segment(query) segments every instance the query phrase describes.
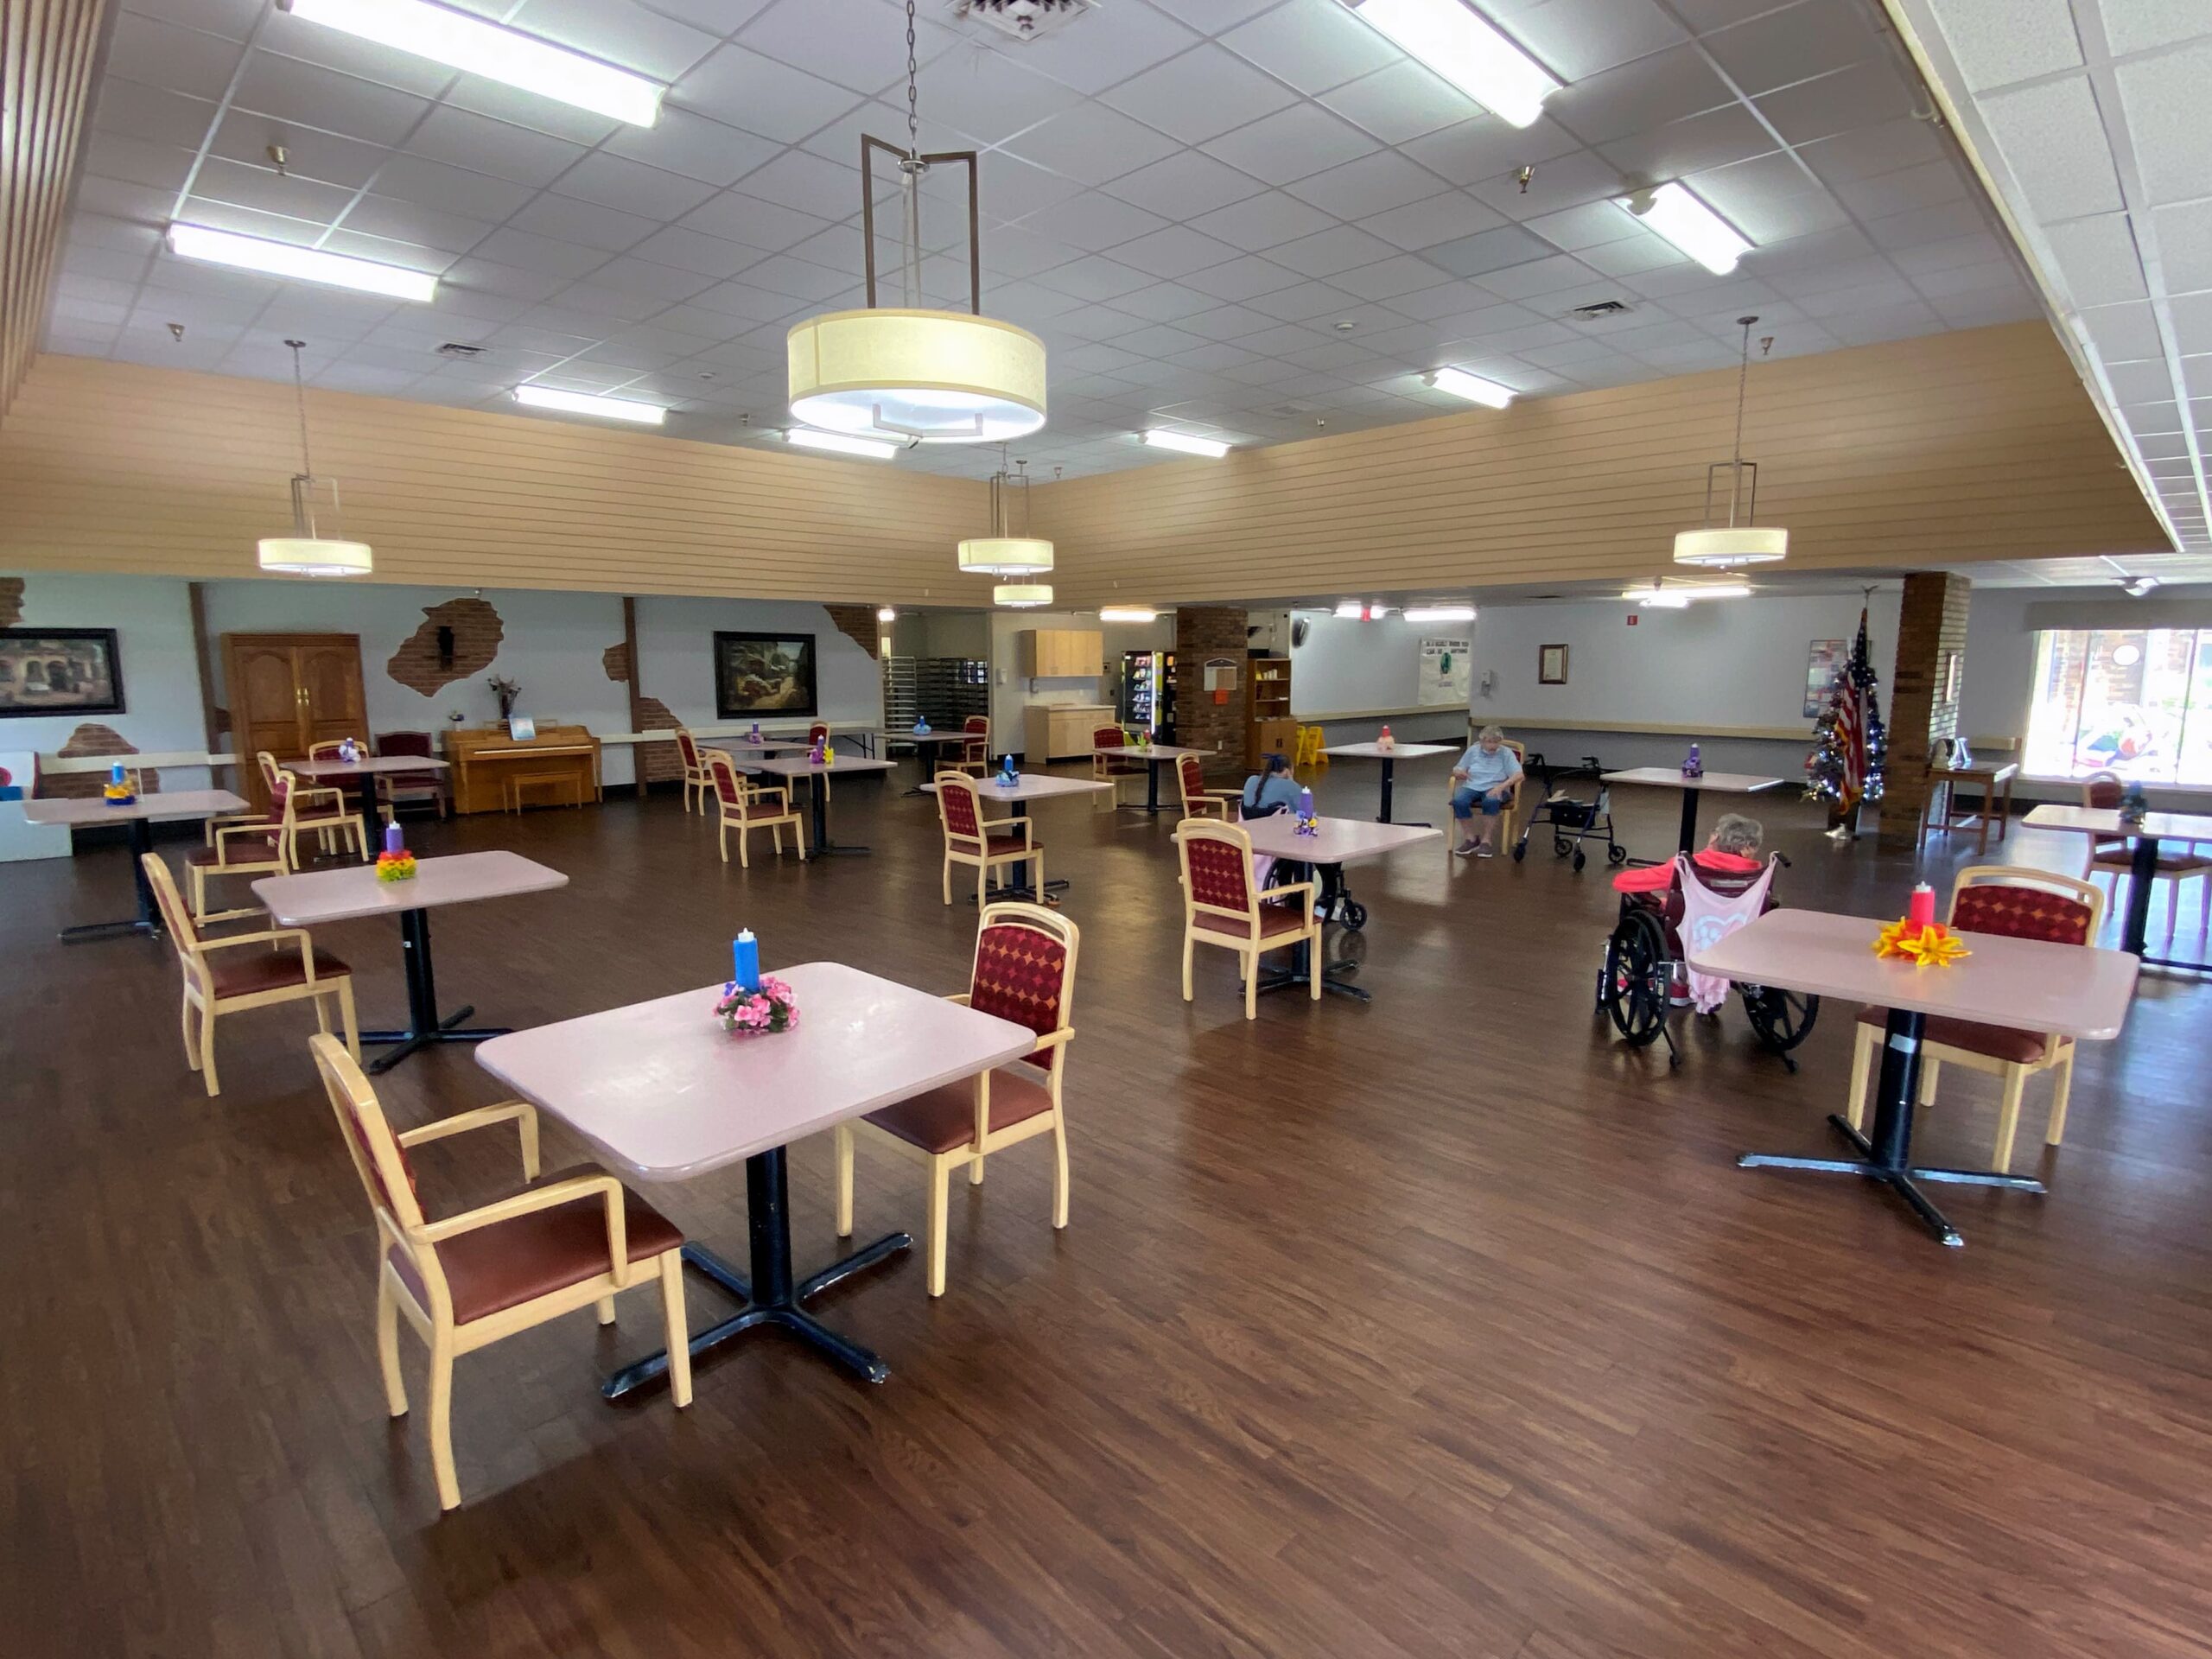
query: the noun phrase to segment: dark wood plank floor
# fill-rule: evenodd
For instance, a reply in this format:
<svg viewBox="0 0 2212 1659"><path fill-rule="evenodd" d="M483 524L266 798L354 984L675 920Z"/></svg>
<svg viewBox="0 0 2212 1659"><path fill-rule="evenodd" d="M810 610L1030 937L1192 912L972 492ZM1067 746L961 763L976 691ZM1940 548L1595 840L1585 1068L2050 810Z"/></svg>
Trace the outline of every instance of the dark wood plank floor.
<svg viewBox="0 0 2212 1659"><path fill-rule="evenodd" d="M227 1019L219 1038L226 1093L209 1102L182 1063L166 944L55 944L52 929L128 906L121 849L0 870L0 1238L8 1269L0 1294L0 1648L14 1656L1461 1656L1513 1659L1736 1656L2180 1656L2212 1649L2212 1139L2203 990L2149 983L2122 1042L2088 1048L2050 1198L1945 1191L1968 1248L1943 1251L1871 1190L1732 1166L1739 1148L1821 1150L1848 1069L1849 1018L1832 1008L1794 1077L1754 1046L1738 1007L1684 1027L1685 1063L1621 1049L1589 1004L1612 899L1599 870L1414 853L1357 871L1370 1007L1270 998L1246 1025L1225 953L1203 957L1197 1004L1180 1002L1172 818L1044 806L1039 830L1085 935L1071 1073L1074 1219L1056 1236L1041 1143L994 1159L985 1187L955 1186L949 1295L930 1305L912 1260L841 1292L829 1315L887 1357L892 1381L869 1389L770 1339L702 1370L694 1408L604 1407L596 1375L653 1340L649 1291L605 1334L584 1313L461 1362L454 1426L466 1507L440 1519L418 1421L385 1418L372 1348L372 1230L289 1009ZM706 982L748 924L770 964L830 957L944 991L963 981L974 913L939 906L933 804L859 779L837 786L836 822L873 859L722 867L710 827L664 798L424 830L424 852L509 845L571 874L563 893L436 913L441 988L498 1022L537 1023ZM1910 862L1824 842L1808 808L1775 804L1788 902L1897 914ZM465 1048L410 1060L383 1088L403 1124L498 1097ZM1930 1162L1986 1162L1994 1086L1954 1078L1920 1141ZM496 1134L419 1157L434 1211L497 1191L512 1154ZM317 935L358 967L370 1022L402 1006L396 930L361 922ZM864 1147L858 1192L861 1236L922 1222L918 1173ZM792 1154L802 1268L833 1251L827 1137ZM742 1249L742 1177L663 1191L688 1230ZM1621 800L1628 835L1653 852L1673 840L1672 793ZM1372 811L1373 771L1341 766L1321 785L1325 810ZM2020 1140L2035 1166L2048 1086L2036 1082ZM2056 866L2079 849L2027 835L2014 848ZM1409 766L1402 813L1441 781ZM549 1123L549 1162L577 1149Z"/></svg>

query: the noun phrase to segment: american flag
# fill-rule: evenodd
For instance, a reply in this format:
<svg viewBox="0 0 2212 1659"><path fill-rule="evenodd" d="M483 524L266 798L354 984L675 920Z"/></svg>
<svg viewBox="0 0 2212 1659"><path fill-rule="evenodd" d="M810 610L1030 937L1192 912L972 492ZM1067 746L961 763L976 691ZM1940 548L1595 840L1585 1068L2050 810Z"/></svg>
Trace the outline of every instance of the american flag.
<svg viewBox="0 0 2212 1659"><path fill-rule="evenodd" d="M1867 628L1867 612L1863 607L1858 633L1850 658L1843 672L1844 696L1835 728L1842 750L1842 774L1840 799L1842 813L1848 815L1864 797L1867 767L1867 665L1871 652Z"/></svg>

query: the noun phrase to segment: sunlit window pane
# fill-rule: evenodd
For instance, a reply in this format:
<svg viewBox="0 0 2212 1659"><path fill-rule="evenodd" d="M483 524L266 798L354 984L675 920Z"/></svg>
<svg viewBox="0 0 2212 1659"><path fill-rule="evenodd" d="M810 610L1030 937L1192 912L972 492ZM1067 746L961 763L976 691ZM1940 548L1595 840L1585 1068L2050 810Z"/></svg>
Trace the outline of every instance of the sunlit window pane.
<svg viewBox="0 0 2212 1659"><path fill-rule="evenodd" d="M2078 778L2105 771L2146 783L2212 784L2212 632L2151 630L2040 632L2025 755L2027 769L2035 775Z"/></svg>

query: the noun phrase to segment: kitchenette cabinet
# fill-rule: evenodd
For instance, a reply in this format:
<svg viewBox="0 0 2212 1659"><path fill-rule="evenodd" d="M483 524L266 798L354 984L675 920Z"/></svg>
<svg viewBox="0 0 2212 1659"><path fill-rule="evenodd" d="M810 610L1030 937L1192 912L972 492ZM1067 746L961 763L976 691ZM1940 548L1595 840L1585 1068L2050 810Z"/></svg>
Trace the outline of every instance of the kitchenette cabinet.
<svg viewBox="0 0 2212 1659"><path fill-rule="evenodd" d="M1034 767L1053 759L1087 756L1093 751L1092 734L1100 727L1117 724L1114 706L1103 703L1031 705L1025 711L1024 763Z"/></svg>

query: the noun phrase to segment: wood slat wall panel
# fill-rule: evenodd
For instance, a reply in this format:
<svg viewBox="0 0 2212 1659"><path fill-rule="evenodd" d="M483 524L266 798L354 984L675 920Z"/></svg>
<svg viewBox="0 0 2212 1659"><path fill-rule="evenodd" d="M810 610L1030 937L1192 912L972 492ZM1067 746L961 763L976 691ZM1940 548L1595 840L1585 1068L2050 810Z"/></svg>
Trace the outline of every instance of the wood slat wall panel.
<svg viewBox="0 0 2212 1659"><path fill-rule="evenodd" d="M6 109L0 128L0 419L3 419L37 351L62 215L87 103L107 0L0 0L0 102Z"/></svg>

